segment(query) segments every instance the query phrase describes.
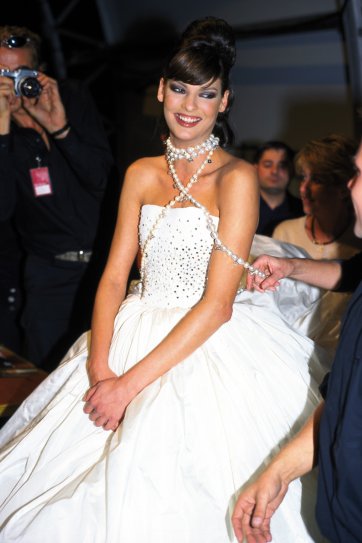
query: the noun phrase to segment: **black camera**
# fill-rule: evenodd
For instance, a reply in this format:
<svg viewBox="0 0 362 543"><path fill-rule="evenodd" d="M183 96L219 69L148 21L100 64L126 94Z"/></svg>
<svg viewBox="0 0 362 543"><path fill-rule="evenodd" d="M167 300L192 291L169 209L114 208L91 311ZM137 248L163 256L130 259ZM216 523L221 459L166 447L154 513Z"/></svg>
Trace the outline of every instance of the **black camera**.
<svg viewBox="0 0 362 543"><path fill-rule="evenodd" d="M14 80L14 88L16 96L23 96L29 98L34 98L39 96L42 90L42 88L37 78L39 72L25 68L20 68L13 71L6 69L0 69L0 76L8 77Z"/></svg>

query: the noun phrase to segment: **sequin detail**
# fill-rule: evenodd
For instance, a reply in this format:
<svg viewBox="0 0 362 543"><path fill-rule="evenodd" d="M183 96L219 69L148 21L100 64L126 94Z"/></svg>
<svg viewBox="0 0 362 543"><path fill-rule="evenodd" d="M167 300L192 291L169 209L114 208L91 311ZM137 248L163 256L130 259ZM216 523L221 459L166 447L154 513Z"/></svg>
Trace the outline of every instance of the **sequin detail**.
<svg viewBox="0 0 362 543"><path fill-rule="evenodd" d="M157 238L148 246L145 264L142 291L142 297L145 301L160 307L190 307L199 301L204 291L208 265L213 246L213 240L205 226L205 221L203 213L194 207L170 209L157 228ZM160 211L161 207L153 205L143 205L139 225L139 234L140 246L142 247ZM218 217L212 217L216 227L218 222Z"/></svg>

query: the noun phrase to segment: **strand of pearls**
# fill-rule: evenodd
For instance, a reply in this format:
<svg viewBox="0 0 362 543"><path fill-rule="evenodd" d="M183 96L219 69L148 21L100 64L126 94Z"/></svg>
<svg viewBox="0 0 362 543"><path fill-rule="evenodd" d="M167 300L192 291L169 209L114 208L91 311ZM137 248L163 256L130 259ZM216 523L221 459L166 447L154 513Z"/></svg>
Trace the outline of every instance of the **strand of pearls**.
<svg viewBox="0 0 362 543"><path fill-rule="evenodd" d="M212 162L210 161L215 149L211 149L205 159L197 170L191 177L183 192L178 195L167 204L164 207L154 223L141 249L142 255L140 269L140 275L143 291L146 288L145 283L146 278L145 269L145 264L147 257L147 249L151 240L155 237L155 233L160 223L175 204L181 202L188 200L188 192L191 188L198 180L199 176L207 164ZM173 179L178 178L172 162L167 160L170 173ZM174 188L178 188L175 182Z"/></svg>
<svg viewBox="0 0 362 543"><path fill-rule="evenodd" d="M146 288L146 279L145 266L148 255L147 250L150 242L155 237L155 233L160 223L165 217L171 208L177 203L186 201L190 201L194 206L202 211L206 220L206 225L214 242L214 248L223 252L229 256L235 264L243 266L250 275L257 275L262 278L266 278L266 274L259 270L237 255L222 242L218 236L212 217L207 208L195 199L189 192L191 188L198 180L201 173L207 164L212 162L211 158L218 144L218 138L215 138L217 145L210 148L207 156L195 173L191 177L186 186L183 185L178 176L173 164L176 158L166 153L166 158L168 165L170 174L174 183L174 187L179 190L179 194L167 204L165 205L153 224L145 241L141 249L142 255L140 270L140 275L143 293ZM182 158L186 158L185 153ZM211 136L206 141L210 140Z"/></svg>
<svg viewBox="0 0 362 543"><path fill-rule="evenodd" d="M206 224L211 236L214 241L214 246L216 250L219 250L225 253L238 265L242 265L250 275L256 275L262 278L266 278L266 274L253 266L242 258L237 255L223 243L217 235L217 231L211 216L207 208L197 201L189 192L189 183L185 187L178 177L174 167L169 164L171 174L175 184L183 198L189 200L192 204L203 212L206 219Z"/></svg>
<svg viewBox="0 0 362 543"><path fill-rule="evenodd" d="M174 182L173 186L180 191L180 193L177 200L172 200L174 206L176 201L181 202L187 201L189 192L192 186L197 182L200 175L204 169L206 165L212 162L211 158L214 152L214 149L210 149L206 158L197 170L191 177L185 188L186 192L185 193L181 192L180 187L176 182L176 178L179 180L174 166L172 161L168 161L169 172L173 178Z"/></svg>
<svg viewBox="0 0 362 543"><path fill-rule="evenodd" d="M169 164L179 159L185 159L191 162L197 157L210 151L216 149L219 145L219 138L212 134L203 142L193 147L183 148L178 148L174 147L169 136L166 141L166 159Z"/></svg>

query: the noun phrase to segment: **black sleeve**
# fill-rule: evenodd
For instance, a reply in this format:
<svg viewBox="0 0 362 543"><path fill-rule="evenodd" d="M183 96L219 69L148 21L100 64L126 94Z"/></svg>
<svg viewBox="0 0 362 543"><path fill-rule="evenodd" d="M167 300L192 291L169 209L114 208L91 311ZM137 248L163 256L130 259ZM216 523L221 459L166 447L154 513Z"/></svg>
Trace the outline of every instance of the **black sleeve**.
<svg viewBox="0 0 362 543"><path fill-rule="evenodd" d="M324 400L326 398L328 387L328 385L330 373L329 371L325 376L320 386L319 385L319 390Z"/></svg>
<svg viewBox="0 0 362 543"><path fill-rule="evenodd" d="M93 100L86 86L76 82L65 82L58 85L71 129L67 136L62 139L53 139L51 144L56 145L85 189L96 194L104 191L113 162L112 155L102 121L98 113Z"/></svg>
<svg viewBox="0 0 362 543"><path fill-rule="evenodd" d="M4 221L11 217L14 212L16 201L16 182L13 174L14 170L12 163L12 157L10 152L11 140L11 134L6 135L0 135L0 221Z"/></svg>
<svg viewBox="0 0 362 543"><path fill-rule="evenodd" d="M339 285L337 289L334 289L338 292L347 292L355 290L362 279L362 252L349 259L341 262L342 274L341 280Z"/></svg>

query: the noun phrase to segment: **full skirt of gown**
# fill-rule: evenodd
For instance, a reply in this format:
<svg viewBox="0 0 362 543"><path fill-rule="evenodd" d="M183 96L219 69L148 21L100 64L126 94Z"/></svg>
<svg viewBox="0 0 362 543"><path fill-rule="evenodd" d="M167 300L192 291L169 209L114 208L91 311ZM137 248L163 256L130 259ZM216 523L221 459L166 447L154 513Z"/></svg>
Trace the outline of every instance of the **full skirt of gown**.
<svg viewBox="0 0 362 543"><path fill-rule="evenodd" d="M329 361L310 339L288 324L275 295L243 292L236 298L231 319L190 356L144 389L128 406L123 422L114 433L96 427L83 412L83 397L89 386L86 369L90 333L84 333L72 347L60 365L25 401L0 432L0 527L0 543L221 543L236 542L230 523L230 515L238 490L255 475L284 441L298 429L319 402L318 385ZM211 242L200 211L194 208L172 209L158 230L157 241L149 251L146 284L137 286L122 305L116 317L109 359L110 368L120 376L157 345L197 301L203 289ZM272 520L273 543L323 542L314 521L315 473L292 483L285 499ZM159 212L158 206L143 206L140 222L140 238L144 240ZM304 285L304 299L314 292ZM291 311L295 303L288 283ZM195 238L197 242L198 257L195 265Z"/></svg>

